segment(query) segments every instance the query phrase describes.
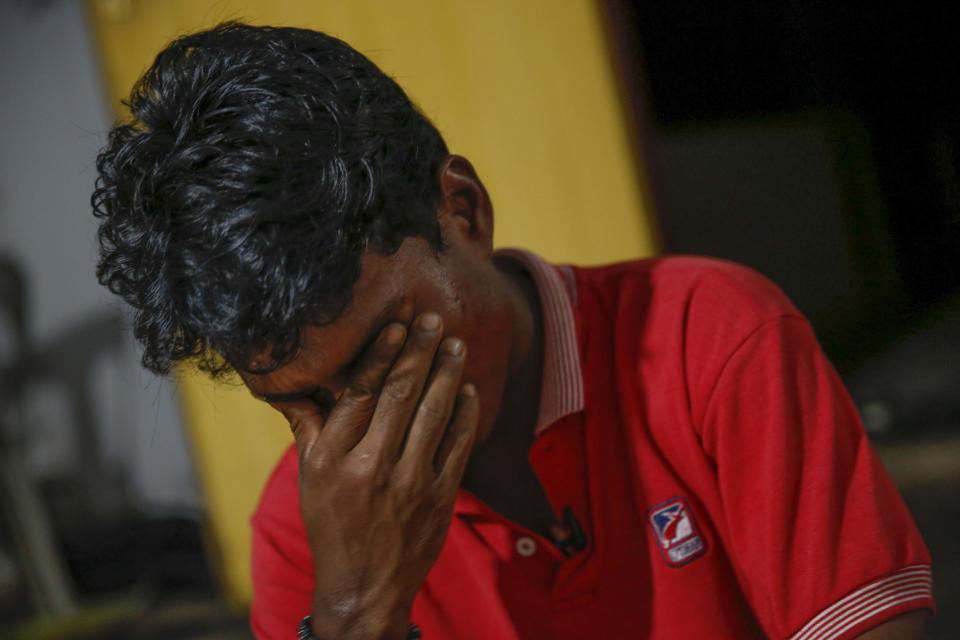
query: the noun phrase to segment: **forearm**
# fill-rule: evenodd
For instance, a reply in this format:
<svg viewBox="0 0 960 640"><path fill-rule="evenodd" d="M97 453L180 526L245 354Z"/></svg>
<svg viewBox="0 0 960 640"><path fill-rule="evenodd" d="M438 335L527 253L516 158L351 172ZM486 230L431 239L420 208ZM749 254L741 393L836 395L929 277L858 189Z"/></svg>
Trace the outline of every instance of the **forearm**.
<svg viewBox="0 0 960 640"><path fill-rule="evenodd" d="M927 610L917 610L900 615L859 636L857 640L920 640L923 636L924 627L930 615Z"/></svg>

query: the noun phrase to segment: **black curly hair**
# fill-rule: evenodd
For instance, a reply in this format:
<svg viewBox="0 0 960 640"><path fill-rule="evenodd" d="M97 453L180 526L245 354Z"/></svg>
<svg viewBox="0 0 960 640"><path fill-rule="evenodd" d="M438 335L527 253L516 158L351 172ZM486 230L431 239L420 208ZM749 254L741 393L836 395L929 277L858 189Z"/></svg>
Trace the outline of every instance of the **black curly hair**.
<svg viewBox="0 0 960 640"><path fill-rule="evenodd" d="M226 23L212 29L181 37L165 48L136 85L127 103L134 119L113 128L96 161L99 175L92 199L94 214L100 218L98 280L135 308L134 334L144 347L143 366L157 373L168 373L173 363L190 359L215 377L233 369L250 370L252 361L268 352L272 361L267 370L283 364L296 354L302 327L331 323L349 307L365 249L394 253L405 237L420 236L439 252L443 245L435 214L440 197L437 172L448 151L440 134L391 78L343 41L317 31Z"/></svg>

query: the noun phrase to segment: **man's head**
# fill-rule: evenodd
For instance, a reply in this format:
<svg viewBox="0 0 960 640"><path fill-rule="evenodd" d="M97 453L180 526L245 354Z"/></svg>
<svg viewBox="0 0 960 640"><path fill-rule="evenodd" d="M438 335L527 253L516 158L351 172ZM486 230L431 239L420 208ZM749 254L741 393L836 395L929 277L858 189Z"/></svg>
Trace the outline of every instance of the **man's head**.
<svg viewBox="0 0 960 640"><path fill-rule="evenodd" d="M135 307L135 333L144 347L144 365L165 374L175 362L190 359L214 375L236 368L258 394L279 395L317 388L334 392L368 340L390 320L408 321L423 310L443 314L447 332L464 339L475 354L466 375L487 386L483 410L495 415L509 355L509 316L498 273L491 263L492 212L486 192L467 160L449 155L442 137L396 84L367 59L337 39L313 31L228 24L179 39L164 49L135 88L129 102L134 121L115 128L98 159L99 179L92 203L101 220L99 280Z"/></svg>
<svg viewBox="0 0 960 640"><path fill-rule="evenodd" d="M137 309L136 331L145 348L144 365L165 373L173 362L193 356L212 372L243 366L268 347L279 364L296 351L298 329L308 324L325 324L342 314L351 301L351 286L359 276L361 255L367 248L392 254L406 237L417 235L439 250L442 242L435 212L441 197L436 175L447 154L445 143L431 123L416 110L399 86L359 53L335 38L307 30L261 28L230 24L178 39L161 52L135 88L129 102L134 121L115 128L98 160L100 179L92 203L103 221L99 232L103 250L98 277Z"/></svg>

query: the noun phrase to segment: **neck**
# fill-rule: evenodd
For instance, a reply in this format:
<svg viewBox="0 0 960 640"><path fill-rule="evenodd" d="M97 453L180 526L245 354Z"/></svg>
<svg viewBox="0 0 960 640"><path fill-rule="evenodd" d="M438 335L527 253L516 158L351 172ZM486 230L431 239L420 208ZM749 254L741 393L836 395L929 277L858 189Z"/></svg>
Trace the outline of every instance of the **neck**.
<svg viewBox="0 0 960 640"><path fill-rule="evenodd" d="M511 342L511 357L502 404L493 433L509 434L530 444L538 415L544 357L544 326L542 309L537 288L531 276L511 261L504 260L499 266L509 283L508 289L515 330Z"/></svg>
<svg viewBox="0 0 960 640"><path fill-rule="evenodd" d="M498 416L489 437L474 453L464 478L464 486L495 510L512 521L544 535L549 535L550 527L555 521L555 515L529 461L528 454L539 412L544 353L543 315L537 289L531 277L508 260L497 265L509 285L507 296L513 329L510 341L511 353L505 387Z"/></svg>
<svg viewBox="0 0 960 640"><path fill-rule="evenodd" d="M498 269L506 281L507 308L511 317L510 358L499 412L489 436L474 454L467 472L466 484L479 490L479 485L487 485L495 478L502 476L506 468L515 468L521 461L526 464L527 451L532 440L539 409L544 353L544 331L541 305L535 283L528 274L511 260L497 261Z"/></svg>

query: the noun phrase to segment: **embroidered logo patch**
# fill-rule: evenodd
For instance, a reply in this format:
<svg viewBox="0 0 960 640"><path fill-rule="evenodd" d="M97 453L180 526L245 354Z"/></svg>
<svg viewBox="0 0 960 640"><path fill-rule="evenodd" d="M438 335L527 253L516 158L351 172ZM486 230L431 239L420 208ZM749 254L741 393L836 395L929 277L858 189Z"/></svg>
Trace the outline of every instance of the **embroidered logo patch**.
<svg viewBox="0 0 960 640"><path fill-rule="evenodd" d="M672 566L681 566L705 553L706 545L694 518L684 498L675 497L650 509L648 513L648 520L656 536L658 544L667 562Z"/></svg>

